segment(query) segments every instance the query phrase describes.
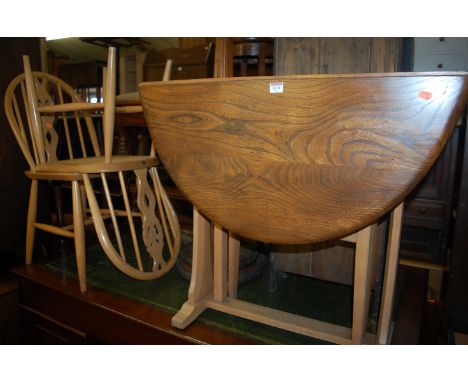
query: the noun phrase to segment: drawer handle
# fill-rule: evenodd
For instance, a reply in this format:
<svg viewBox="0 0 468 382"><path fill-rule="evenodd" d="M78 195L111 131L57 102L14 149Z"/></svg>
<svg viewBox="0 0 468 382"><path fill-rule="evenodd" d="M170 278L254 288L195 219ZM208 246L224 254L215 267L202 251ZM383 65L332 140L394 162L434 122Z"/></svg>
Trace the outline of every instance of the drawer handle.
<svg viewBox="0 0 468 382"><path fill-rule="evenodd" d="M444 42L445 41L445 37L440 37L439 40L440 42Z"/></svg>
<svg viewBox="0 0 468 382"><path fill-rule="evenodd" d="M438 63L437 65L437 69L438 67L439 69L443 67L443 64L442 63Z"/></svg>
<svg viewBox="0 0 468 382"><path fill-rule="evenodd" d="M420 214L423 215L427 215L427 208L425 207L421 207L419 210Z"/></svg>

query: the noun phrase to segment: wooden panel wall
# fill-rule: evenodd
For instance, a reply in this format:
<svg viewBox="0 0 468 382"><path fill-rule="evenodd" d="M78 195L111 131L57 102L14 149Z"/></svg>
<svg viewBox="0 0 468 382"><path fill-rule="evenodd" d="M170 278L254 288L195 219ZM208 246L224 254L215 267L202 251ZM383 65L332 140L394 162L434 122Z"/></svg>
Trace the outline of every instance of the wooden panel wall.
<svg viewBox="0 0 468 382"><path fill-rule="evenodd" d="M353 73L378 72L391 72L400 70L402 61L403 47L403 39L399 38L276 38L274 46L274 75L302 74ZM273 246L273 268L277 270L299 274L349 285L353 284L354 256L354 247L334 241L314 245L296 246ZM381 223L379 230L379 243L376 248L383 249L386 225ZM378 258L382 254L377 251L373 255L373 274L372 278L374 284L377 274Z"/></svg>
<svg viewBox="0 0 468 382"><path fill-rule="evenodd" d="M401 59L403 47L402 38L275 38L275 75L297 74L328 73L389 72L398 71L401 66Z"/></svg>

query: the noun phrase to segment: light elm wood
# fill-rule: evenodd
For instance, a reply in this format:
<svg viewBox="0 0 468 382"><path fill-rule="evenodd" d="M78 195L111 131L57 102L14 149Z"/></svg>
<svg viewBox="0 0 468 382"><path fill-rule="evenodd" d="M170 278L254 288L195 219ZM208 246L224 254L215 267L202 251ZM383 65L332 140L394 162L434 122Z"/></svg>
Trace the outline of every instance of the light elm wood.
<svg viewBox="0 0 468 382"><path fill-rule="evenodd" d="M67 229L58 227L53 225L41 223L34 223L34 227L53 234L62 236L70 238L75 238L74 234Z"/></svg>
<svg viewBox="0 0 468 382"><path fill-rule="evenodd" d="M134 221L128 196L127 189L125 182L124 176L122 170L118 174L125 206L126 214L128 221L131 233L133 246L134 247L135 255L137 262L138 268L141 272L143 269L139 247L138 242L138 238L136 233Z"/></svg>
<svg viewBox="0 0 468 382"><path fill-rule="evenodd" d="M172 228L172 235L166 239L173 242L168 243L171 254L170 259L163 259L162 255L163 243L163 234L159 220L154 214L157 202L146 179L147 175L147 169L139 169L134 171L137 178L137 202L140 212L136 214L131 213L131 217L138 217L142 219L142 236L148 255L153 258L153 265L152 269L143 271L128 264L124 259L123 252L115 249L113 244L109 237L106 227L104 223L104 218L111 214L111 210L102 210L99 206L91 183L88 174L83 174L83 179L88 199L91 214L93 218L97 235L102 248L113 264L121 271L134 278L141 280L151 280L162 276L168 272L175 264L180 248L180 227L176 216L171 206L165 193L162 194L160 199L164 206L163 210ZM125 216L129 219L129 215L124 211L114 210L115 216ZM153 175L152 180L156 179ZM155 171L154 168L149 171Z"/></svg>
<svg viewBox="0 0 468 382"><path fill-rule="evenodd" d="M30 179L43 180L56 180L63 181L82 180L82 174L80 173L66 173L44 172L39 172L25 171L26 176ZM96 175L91 175L92 179L96 177Z"/></svg>
<svg viewBox="0 0 468 382"><path fill-rule="evenodd" d="M367 316L370 292L369 285L369 257L372 235L375 226L368 227L357 233L359 246L356 261L357 272L355 290L355 298L353 309L353 328L348 328L316 320L263 306L242 301L231 296L226 297L224 290L223 278L215 273L224 274L227 269L227 265L222 258L215 261L215 269L212 273L213 249L209 247L213 241L208 221L194 209L194 249L192 274L188 300L172 319L172 325L183 330L198 317L205 309L209 308L240 317L308 336L339 344L374 343L375 337L366 332ZM222 238L225 233L215 226L215 238L218 234L218 246L222 245ZM218 247L218 253L214 255L222 257L223 252ZM203 229L200 232L200 222Z"/></svg>
<svg viewBox="0 0 468 382"><path fill-rule="evenodd" d="M376 223L358 232L357 235L355 255L354 278L353 314L352 341L353 344L361 344L367 330L368 313L370 293L370 283L371 257L371 247L376 230Z"/></svg>
<svg viewBox="0 0 468 382"><path fill-rule="evenodd" d="M176 314L172 318L171 323L175 328L184 329L198 317L206 308L205 300L213 293L214 286L213 267L213 232L210 222L193 207L193 244L192 271L188 295L188 299Z"/></svg>
<svg viewBox="0 0 468 382"><path fill-rule="evenodd" d="M213 250L213 246L212 242L213 238L213 234L210 223L205 217L200 214L196 208L193 209L193 249L194 257L192 266L194 270L195 276L191 279L191 283L189 288L188 297L189 302L194 303L198 302L212 290L213 286L213 259L212 255Z"/></svg>
<svg viewBox="0 0 468 382"><path fill-rule="evenodd" d="M116 112L133 113L141 111L141 106L115 108L116 55L115 48L109 48L108 66L105 72L104 104L93 104L82 102L69 85L54 76L40 72L32 72L28 57L23 57L25 73L18 76L9 84L5 96L5 111L15 137L30 167L26 174L32 181L27 225L26 262L31 263L36 229L74 239L80 290L86 292L86 246L83 225L89 223L91 215L99 239L107 256L118 269L132 277L143 280L151 280L162 276L173 267L179 254L181 235L177 216L161 184L156 167L160 162L154 155L140 156L113 156L114 116ZM36 221L37 185L39 180L71 181L72 190L73 225L62 227ZM128 221L133 248L132 253L124 253L123 234L121 230L121 217ZM104 148L101 153L93 119L103 115ZM136 180L138 212L132 211L130 197L127 191L128 182ZM99 179L107 201L101 207L96 200L94 186L90 181ZM108 184L109 172L119 176L120 191L112 192ZM103 221L108 218L112 220L113 231L116 237L116 250L108 235ZM132 220L139 217L145 252L138 247L137 230ZM124 210L117 210L113 207L116 197L123 197ZM56 118L62 118L63 134L57 134ZM57 154L59 146L69 149L64 159ZM141 258L143 252L153 260L151 265L142 266L151 262L143 262ZM162 256L166 240L171 256ZM136 260L136 266L130 265L132 255ZM156 212L158 212L163 222L162 226ZM60 139L65 141L63 145L58 144Z"/></svg>
<svg viewBox="0 0 468 382"><path fill-rule="evenodd" d="M53 114L66 112L77 111L98 111L104 109L104 104L100 103L75 102L74 102L72 103L65 103L54 105L37 106L36 111L39 113L47 114L48 113Z"/></svg>
<svg viewBox="0 0 468 382"><path fill-rule="evenodd" d="M150 175L152 179L157 199L157 203L159 210L160 217L162 222L164 232L168 245L171 256L175 261L177 259L181 244L181 233L179 221L177 215L165 190L161 183L157 169L154 166L150 171Z"/></svg>
<svg viewBox="0 0 468 382"><path fill-rule="evenodd" d="M425 174L440 152L468 96L467 77L461 73L429 74L395 74L292 76L178 81L170 83L142 83L139 88L147 123L161 159L176 184L196 208L192 276L188 300L172 320L174 327L185 328L207 307L288 330L338 343L363 343L367 341L366 328L370 294L371 256L378 242L375 238L377 220L397 206ZM356 243L353 318L352 329L343 328L287 313L225 297L223 279L228 266L224 254L221 227L231 233L262 241L281 244L317 242L337 238ZM396 273L390 264L387 268L382 311L391 311ZM401 218L392 219L388 253L392 265L398 253ZM380 316L378 337L388 336L388 317L386 313ZM215 273L212 272L213 244L209 219L215 224ZM284 92L270 93L270 83L282 83ZM393 215L401 213L401 204Z"/></svg>
<svg viewBox="0 0 468 382"><path fill-rule="evenodd" d="M118 252L125 262L125 256L122 239L120 232L119 225L117 221L115 212L112 199L107 181L106 175L103 173L101 173L101 179L105 196L107 202L108 208L113 226L118 247Z"/></svg>
<svg viewBox="0 0 468 382"><path fill-rule="evenodd" d="M31 183L27 220L26 237L26 246L25 250L26 260L26 264L31 264L32 262L35 234L35 225L37 213L37 203L38 185L38 181L33 179Z"/></svg>
<svg viewBox="0 0 468 382"><path fill-rule="evenodd" d="M400 244L401 229L404 205L402 203L394 209L390 217L390 225L387 248L386 262L383 287L382 292L382 301L380 309L379 320L376 339L378 344L388 344L391 337L390 335L391 327L391 318L393 307L396 279L397 275Z"/></svg>
<svg viewBox="0 0 468 382"><path fill-rule="evenodd" d="M104 110L103 121L104 139L105 161L106 164L111 163L114 133L115 100L116 82L116 49L111 47L108 51L108 58L106 72L106 81L103 88L104 94Z"/></svg>
<svg viewBox="0 0 468 382"><path fill-rule="evenodd" d="M160 163L157 157L141 156L113 156L111 163L106 164L104 158L102 157L79 158L60 161L38 165L35 168L37 172L53 172L66 174L67 173L87 173L91 174L111 172L126 171L134 169L142 169L155 166Z"/></svg>
<svg viewBox="0 0 468 382"><path fill-rule="evenodd" d="M28 116L30 120L31 126L31 135L35 151L38 155L39 161L42 164L46 162L45 148L44 145L43 131L39 113L37 110L38 106L38 103L33 76L29 60L29 57L23 57L25 73L25 79L26 89L28 96Z"/></svg>
<svg viewBox="0 0 468 382"><path fill-rule="evenodd" d="M109 259L119 270L129 276L139 280L152 280L166 274L170 269L170 267L166 267L161 269L154 269L150 271L145 271L143 272L124 261L120 253L115 248L111 240L107 231L107 228L104 223L104 217L100 210L99 205L95 196L93 188L88 175L83 173L83 179L87 195L92 217L93 217L95 227L98 239L102 248Z"/></svg>
<svg viewBox="0 0 468 382"><path fill-rule="evenodd" d="M236 298L237 296L238 276L239 272L240 256L240 239L234 235L229 231L228 248L228 296L232 298Z"/></svg>
<svg viewBox="0 0 468 382"><path fill-rule="evenodd" d="M228 261L228 232L223 231L222 227L215 224L214 227L214 297L215 301L222 302L227 298L227 279L228 267L227 269Z"/></svg>
<svg viewBox="0 0 468 382"><path fill-rule="evenodd" d="M75 240L75 250L78 273L79 283L81 292L86 292L87 288L86 281L86 248L85 239L84 222L80 185L77 181L72 181L72 198L74 234Z"/></svg>
<svg viewBox="0 0 468 382"><path fill-rule="evenodd" d="M297 333L308 336L339 344L351 344L351 331L349 328L320 321L300 316L275 309L250 303L236 299L229 298L226 302L222 303L217 302L214 298L205 300L206 307L237 316Z"/></svg>
<svg viewBox="0 0 468 382"><path fill-rule="evenodd" d="M236 234L265 242L308 243L346 236L375 221L400 203L427 172L436 159L452 130L468 96L467 76L461 73L425 74L419 73L399 74L364 74L215 79L144 83L139 88L147 123L162 162L178 187L204 215ZM283 82L284 93L271 94L269 90L271 82Z"/></svg>

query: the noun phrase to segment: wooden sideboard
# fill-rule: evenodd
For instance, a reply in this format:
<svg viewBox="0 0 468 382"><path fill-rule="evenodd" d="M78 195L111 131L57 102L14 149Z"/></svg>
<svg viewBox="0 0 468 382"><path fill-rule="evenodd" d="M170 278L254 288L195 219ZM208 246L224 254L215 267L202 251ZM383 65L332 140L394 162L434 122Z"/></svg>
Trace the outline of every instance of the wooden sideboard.
<svg viewBox="0 0 468 382"><path fill-rule="evenodd" d="M109 292L90 286L86 295L79 292L77 281L34 264L13 269L18 281L19 303L22 325L22 341L26 344L254 344L254 341L196 322L189 328L183 331L173 328L170 323L171 314Z"/></svg>
<svg viewBox="0 0 468 382"><path fill-rule="evenodd" d="M5 315L0 322L0 337L8 343L23 344L217 344L246 345L259 343L252 339L196 321L183 331L171 326L171 314L114 293L90 286L85 296L79 292L77 280L47 269L37 264L21 266L11 270L16 277L17 283L8 296L2 296L2 283L0 283L0 308L9 305L11 309L2 311ZM417 344L420 336L424 291L420 289L422 272L408 270L408 278L400 297L396 317L392 344ZM1 330L10 330L8 334Z"/></svg>

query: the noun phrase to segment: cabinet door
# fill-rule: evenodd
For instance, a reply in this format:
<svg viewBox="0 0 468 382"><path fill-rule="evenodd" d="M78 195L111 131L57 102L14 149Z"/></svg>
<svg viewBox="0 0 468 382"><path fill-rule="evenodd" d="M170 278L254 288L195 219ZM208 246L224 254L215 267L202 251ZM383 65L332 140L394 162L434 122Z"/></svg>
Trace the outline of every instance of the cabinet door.
<svg viewBox="0 0 468 382"><path fill-rule="evenodd" d="M447 235L452 212L452 203L455 178L456 162L460 132L460 127L457 127L448 141L443 151L438 159L427 175L407 198L405 202L404 224L438 230L442 231L445 236Z"/></svg>

